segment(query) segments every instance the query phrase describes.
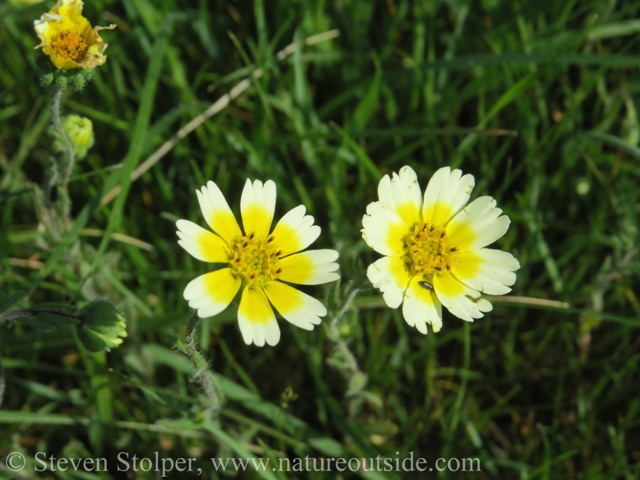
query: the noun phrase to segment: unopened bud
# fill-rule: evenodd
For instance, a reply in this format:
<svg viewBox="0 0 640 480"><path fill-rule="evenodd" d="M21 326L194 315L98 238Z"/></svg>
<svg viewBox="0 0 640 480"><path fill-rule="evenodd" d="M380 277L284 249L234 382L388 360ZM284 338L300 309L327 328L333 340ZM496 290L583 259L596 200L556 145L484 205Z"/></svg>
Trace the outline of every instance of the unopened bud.
<svg viewBox="0 0 640 480"><path fill-rule="evenodd" d="M75 326L74 330L78 339L86 349L92 352L97 352L119 346L127 335L125 319L121 316L113 305L108 300L95 300L90 303L81 309L78 315L80 317L81 323Z"/></svg>
<svg viewBox="0 0 640 480"><path fill-rule="evenodd" d="M40 82L43 87L47 87L52 84L55 78L53 73L51 72L47 72L49 73L45 73L40 76Z"/></svg>
<svg viewBox="0 0 640 480"><path fill-rule="evenodd" d="M54 84L55 88L59 90L64 90L67 86L67 78L63 75L59 75L55 77Z"/></svg>
<svg viewBox="0 0 640 480"><path fill-rule="evenodd" d="M85 157L89 149L93 146L94 142L93 126L90 119L76 115L69 115L62 118L62 125L67 135L74 145L76 158L81 159Z"/></svg>
<svg viewBox="0 0 640 480"><path fill-rule="evenodd" d="M86 80L84 76L80 73L76 73L68 77L70 85L77 90L82 90L85 86L87 81Z"/></svg>

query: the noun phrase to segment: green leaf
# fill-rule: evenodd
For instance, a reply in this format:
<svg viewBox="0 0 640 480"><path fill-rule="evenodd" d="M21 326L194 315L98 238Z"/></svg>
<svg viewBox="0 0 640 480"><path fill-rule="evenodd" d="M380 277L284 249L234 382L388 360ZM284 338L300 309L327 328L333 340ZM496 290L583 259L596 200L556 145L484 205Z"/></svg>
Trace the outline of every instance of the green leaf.
<svg viewBox="0 0 640 480"><path fill-rule="evenodd" d="M373 116L378 107L379 99L381 75L380 74L376 74L367 92L354 111L353 118L355 125L358 130L364 129L364 128Z"/></svg>
<svg viewBox="0 0 640 480"><path fill-rule="evenodd" d="M46 324L57 325L76 325L81 322L79 318L70 315L60 314L55 312L49 311L38 311L36 308L33 312L36 316L38 321Z"/></svg>
<svg viewBox="0 0 640 480"><path fill-rule="evenodd" d="M22 323L37 330L48 332L55 331L57 327L53 325L39 322L35 318L31 317L21 317L16 320Z"/></svg>
<svg viewBox="0 0 640 480"><path fill-rule="evenodd" d="M1 313L8 309L12 305L27 295L27 292L23 291L19 291L0 301L0 313Z"/></svg>

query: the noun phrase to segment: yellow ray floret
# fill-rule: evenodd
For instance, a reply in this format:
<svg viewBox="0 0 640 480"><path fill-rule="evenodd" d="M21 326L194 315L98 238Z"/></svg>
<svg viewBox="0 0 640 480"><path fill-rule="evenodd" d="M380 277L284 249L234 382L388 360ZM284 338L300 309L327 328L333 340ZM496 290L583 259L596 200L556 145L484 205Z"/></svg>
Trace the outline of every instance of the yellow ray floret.
<svg viewBox="0 0 640 480"><path fill-rule="evenodd" d="M114 29L116 25L111 25L107 27L96 27L92 28L88 20L82 16L83 2L79 0L59 0L49 12L44 14L34 22L34 28L41 42L36 48L42 48L44 53L50 57L52 62L58 69L65 70L83 68L95 68L105 63L107 57L103 53L107 47L98 32L104 29Z"/></svg>

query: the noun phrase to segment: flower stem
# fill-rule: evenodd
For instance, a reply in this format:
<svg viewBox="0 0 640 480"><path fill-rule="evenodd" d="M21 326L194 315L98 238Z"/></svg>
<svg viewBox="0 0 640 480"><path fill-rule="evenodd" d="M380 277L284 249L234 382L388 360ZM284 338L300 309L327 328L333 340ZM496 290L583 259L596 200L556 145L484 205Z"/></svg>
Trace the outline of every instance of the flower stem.
<svg viewBox="0 0 640 480"><path fill-rule="evenodd" d="M13 320L17 318L35 316L34 311L27 309L21 310L14 310L0 315L0 324L1 324L7 321Z"/></svg>
<svg viewBox="0 0 640 480"><path fill-rule="evenodd" d="M199 315L195 311L188 323L186 331L186 337L185 350L192 360L196 369L195 378L200 384L205 394L210 402L210 406L206 409L208 420L213 414L220 409L221 403L220 399L222 395L217 390L213 378L213 373L205 359L196 347L196 331L200 321Z"/></svg>
<svg viewBox="0 0 640 480"><path fill-rule="evenodd" d="M353 291L351 291L344 301L340 309L332 319L329 324L330 329L337 340L335 342L336 346L343 355L348 364L351 374L355 374L360 372L359 366L355 357L348 347L346 342L342 339L338 327L338 323L349 309L359 291L356 287Z"/></svg>
<svg viewBox="0 0 640 480"><path fill-rule="evenodd" d="M50 106L53 126L56 132L63 144L64 149L62 161L59 168L61 177L60 183L60 187L66 191L67 185L72 172L75 161L75 149L73 143L65 131L62 125L60 110L60 103L64 90L62 89L56 88L51 97Z"/></svg>
<svg viewBox="0 0 640 480"><path fill-rule="evenodd" d="M455 435L460 418L462 415L462 409L464 402L468 383L471 351L471 339L470 334L471 330L469 322L465 322L463 326L464 332L463 361L463 367L460 369L461 383L453 408L453 417L447 433L449 439Z"/></svg>

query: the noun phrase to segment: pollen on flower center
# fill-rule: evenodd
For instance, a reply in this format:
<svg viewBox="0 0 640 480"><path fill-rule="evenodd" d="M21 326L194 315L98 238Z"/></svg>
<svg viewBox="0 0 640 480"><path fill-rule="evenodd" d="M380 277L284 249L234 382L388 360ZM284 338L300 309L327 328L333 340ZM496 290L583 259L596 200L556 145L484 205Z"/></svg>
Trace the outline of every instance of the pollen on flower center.
<svg viewBox="0 0 640 480"><path fill-rule="evenodd" d="M268 282L276 279L281 272L280 257L281 253L277 246L273 244L274 236L270 235L266 238L257 237L253 232L249 236L236 237L231 245L231 251L229 261L235 276L241 279L243 283L249 286L263 286Z"/></svg>
<svg viewBox="0 0 640 480"><path fill-rule="evenodd" d="M82 61L86 55L88 47L83 37L78 33L71 31L64 31L54 36L51 40L51 46L58 57L71 60L78 62Z"/></svg>
<svg viewBox="0 0 640 480"><path fill-rule="evenodd" d="M434 275L448 272L451 267L452 253L456 251L457 247L451 247L449 239L444 228L426 223L422 224L415 224L405 240L405 244L406 252L404 260L412 275L421 275L425 278L431 279Z"/></svg>

